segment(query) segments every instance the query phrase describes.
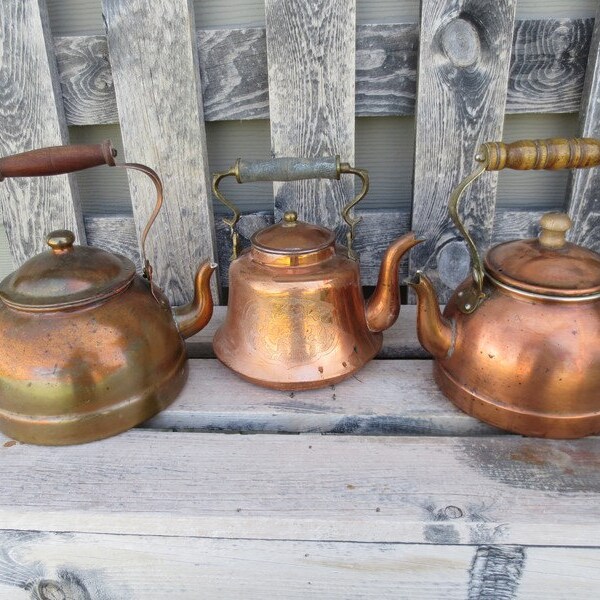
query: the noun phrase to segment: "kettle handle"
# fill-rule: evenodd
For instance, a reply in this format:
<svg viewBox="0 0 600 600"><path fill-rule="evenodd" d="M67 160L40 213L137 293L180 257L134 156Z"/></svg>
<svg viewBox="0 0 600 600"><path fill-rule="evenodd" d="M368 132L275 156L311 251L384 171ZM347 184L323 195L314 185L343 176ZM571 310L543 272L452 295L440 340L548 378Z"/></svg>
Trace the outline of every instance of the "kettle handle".
<svg viewBox="0 0 600 600"><path fill-rule="evenodd" d="M507 168L518 170L557 170L565 168L587 168L600 165L600 140L592 138L551 138L539 140L521 140L510 143L496 142L489 142L482 144L475 158L480 163L477 169L460 182L458 186L452 191L449 202L449 212L453 222L466 241L471 256L473 284L470 289L462 291L457 303L460 311L466 314L472 313L481 303L485 297L483 290L484 269L481 257L473 240L458 215L458 203L466 188L486 171L497 171Z"/></svg>
<svg viewBox="0 0 600 600"><path fill-rule="evenodd" d="M148 233L156 218L161 208L163 200L163 188L161 180L156 172L147 166L136 163L116 163L114 159L117 155L117 151L113 147L110 140L105 140L101 143L59 146L42 148L0 158L0 181L6 178L48 176L70 173L105 164L109 166L141 171L151 178L155 186L157 195L155 206L141 236L141 246L144 277L149 280L154 297L159 301L154 291L152 280L152 267L146 256L145 244Z"/></svg>
<svg viewBox="0 0 600 600"><path fill-rule="evenodd" d="M212 184L213 194L234 213L231 218L223 218L223 222L230 227L233 246L231 260L237 259L239 247L239 236L236 230L236 225L240 218L240 211L232 202L225 198L218 188L222 179L229 176L235 177L238 183L242 183L262 181L293 181L311 179L334 179L339 180L341 174L354 174L362 180L362 190L349 202L344 206L341 212L343 218L349 227L347 238L348 253L350 257L356 259L352 246L356 225L362 220L349 214L351 210L368 193L369 185L369 176L366 170L353 167L348 163L340 162L340 157L338 155L331 157L306 158L292 157L283 157L266 160L250 161L241 158L237 159L233 167L226 171L213 174Z"/></svg>
<svg viewBox="0 0 600 600"><path fill-rule="evenodd" d="M99 144L89 144L47 147L0 158L0 181L6 178L19 177L49 176L73 172L104 164L115 166L114 158L118 153L112 146L110 140L106 140Z"/></svg>

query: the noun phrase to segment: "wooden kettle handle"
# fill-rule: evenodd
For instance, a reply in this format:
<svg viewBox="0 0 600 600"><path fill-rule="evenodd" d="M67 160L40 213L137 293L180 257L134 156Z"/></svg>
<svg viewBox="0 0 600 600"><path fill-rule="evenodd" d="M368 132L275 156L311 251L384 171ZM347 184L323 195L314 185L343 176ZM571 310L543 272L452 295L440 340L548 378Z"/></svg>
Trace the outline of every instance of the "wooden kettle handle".
<svg viewBox="0 0 600 600"><path fill-rule="evenodd" d="M10 177L26 177L55 175L73 172L104 164L115 166L114 158L117 153L108 139L99 144L74 145L47 147L0 158L0 180Z"/></svg>
<svg viewBox="0 0 600 600"><path fill-rule="evenodd" d="M482 145L477 156L478 161L486 163L486 171L497 171L506 168L521 170L541 169L550 170L556 170L566 168L586 168L600 165L600 140L589 138L553 138L542 140L521 140L510 143L496 142L489 142Z"/></svg>

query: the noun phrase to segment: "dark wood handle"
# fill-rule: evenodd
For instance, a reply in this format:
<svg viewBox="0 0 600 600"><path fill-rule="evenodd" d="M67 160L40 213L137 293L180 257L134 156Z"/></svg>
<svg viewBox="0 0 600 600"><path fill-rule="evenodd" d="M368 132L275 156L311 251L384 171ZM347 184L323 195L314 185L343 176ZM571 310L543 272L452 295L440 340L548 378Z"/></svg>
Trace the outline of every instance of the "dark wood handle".
<svg viewBox="0 0 600 600"><path fill-rule="evenodd" d="M568 168L586 168L600 165L600 141L592 138L552 138L543 140L522 140L507 144L502 142L490 142L483 144L477 157L482 162L486 162L486 170L491 171L501 170L505 168L520 170L540 169L553 170Z"/></svg>
<svg viewBox="0 0 600 600"><path fill-rule="evenodd" d="M58 146L43 148L5 157L0 159L0 180L9 177L25 177L54 175L73 172L104 164L115 166L114 158L117 153L108 139L99 144Z"/></svg>

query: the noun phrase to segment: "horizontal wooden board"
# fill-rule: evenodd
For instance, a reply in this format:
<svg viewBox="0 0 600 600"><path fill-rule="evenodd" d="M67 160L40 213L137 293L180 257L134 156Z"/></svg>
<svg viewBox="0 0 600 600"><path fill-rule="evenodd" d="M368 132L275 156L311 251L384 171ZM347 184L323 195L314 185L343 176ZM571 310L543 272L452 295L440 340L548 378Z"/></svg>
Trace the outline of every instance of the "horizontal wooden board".
<svg viewBox="0 0 600 600"><path fill-rule="evenodd" d="M497 434L502 432L467 415L453 406L438 389L432 377L432 360L374 360L350 379L323 389L297 392L286 392L271 390L247 383L215 359L192 359L189 364L190 370L189 379L176 402L157 416L143 424L144 428L186 431L214 431L230 433L308 433L312 432L363 435L415 435L464 436Z"/></svg>
<svg viewBox="0 0 600 600"><path fill-rule="evenodd" d="M9 529L231 538L487 545L509 544L595 546L600 538L598 503L600 499L600 438L566 441L533 440L515 436L455 437L404 437L296 435L241 435L133 430L108 440L72 447L38 447L0 439L3 482L0 494L0 524Z"/></svg>
<svg viewBox="0 0 600 600"><path fill-rule="evenodd" d="M518 21L515 28L507 100L507 113L577 112L579 108L593 23L593 19L546 19ZM265 119L269 117L265 28L198 30L199 65L203 87L205 119L209 121L244 119ZM418 27L414 24L371 24L358 26L356 36L356 116L410 115L414 113L418 43ZM118 117L105 35L54 38L68 124L75 125L118 123Z"/></svg>
<svg viewBox="0 0 600 600"><path fill-rule="evenodd" d="M386 248L397 238L409 230L409 212L385 210L356 211L363 219L357 227L354 247L360 257L362 285L376 285L381 259ZM140 265L138 246L132 217L128 215L113 216L89 216L85 218L85 228L89 244L124 254ZM529 237L536 234L539 220L544 211L502 211L497 213L494 228L494 243L516 238ZM215 222L219 265L222 285L228 286L228 269L231 252L231 241L228 227L220 219ZM242 216L238 226L242 247L248 247L250 238L255 231L272 223L273 213L261 212ZM457 285L468 273L464 268L462 272L455 272L455 281ZM408 274L406 257L401 264L401 275L405 278ZM424 264L419 266L426 272L429 265Z"/></svg>
<svg viewBox="0 0 600 600"><path fill-rule="evenodd" d="M506 546L448 546L330 542L241 540L36 532L30 531L0 532L0 600L13 600L37 598L157 600L161 598L192 600L199 598L243 598L248 600L269 598L390 599L404 598L429 600L443 596L446 600L472 598L537 598L547 600L569 597L574 600L595 597L599 580L600 548L561 548Z"/></svg>

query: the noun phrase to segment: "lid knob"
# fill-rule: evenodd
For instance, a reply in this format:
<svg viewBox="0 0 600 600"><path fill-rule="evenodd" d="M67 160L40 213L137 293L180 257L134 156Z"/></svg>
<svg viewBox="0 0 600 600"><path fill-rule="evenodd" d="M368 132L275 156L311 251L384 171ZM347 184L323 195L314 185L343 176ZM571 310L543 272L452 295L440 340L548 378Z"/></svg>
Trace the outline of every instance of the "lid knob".
<svg viewBox="0 0 600 600"><path fill-rule="evenodd" d="M46 239L47 244L51 247L53 251L58 252L71 249L75 240L74 234L69 230L56 230L49 233Z"/></svg>
<svg viewBox="0 0 600 600"><path fill-rule="evenodd" d="M543 215L540 221L541 231L539 235L539 242L543 247L551 249L558 249L564 247L566 243L566 232L572 227L572 222L568 215L564 213L555 212L551 212Z"/></svg>
<svg viewBox="0 0 600 600"><path fill-rule="evenodd" d="M297 220L298 216L296 212L294 211L286 211L283 216L283 220L287 223L295 223Z"/></svg>

